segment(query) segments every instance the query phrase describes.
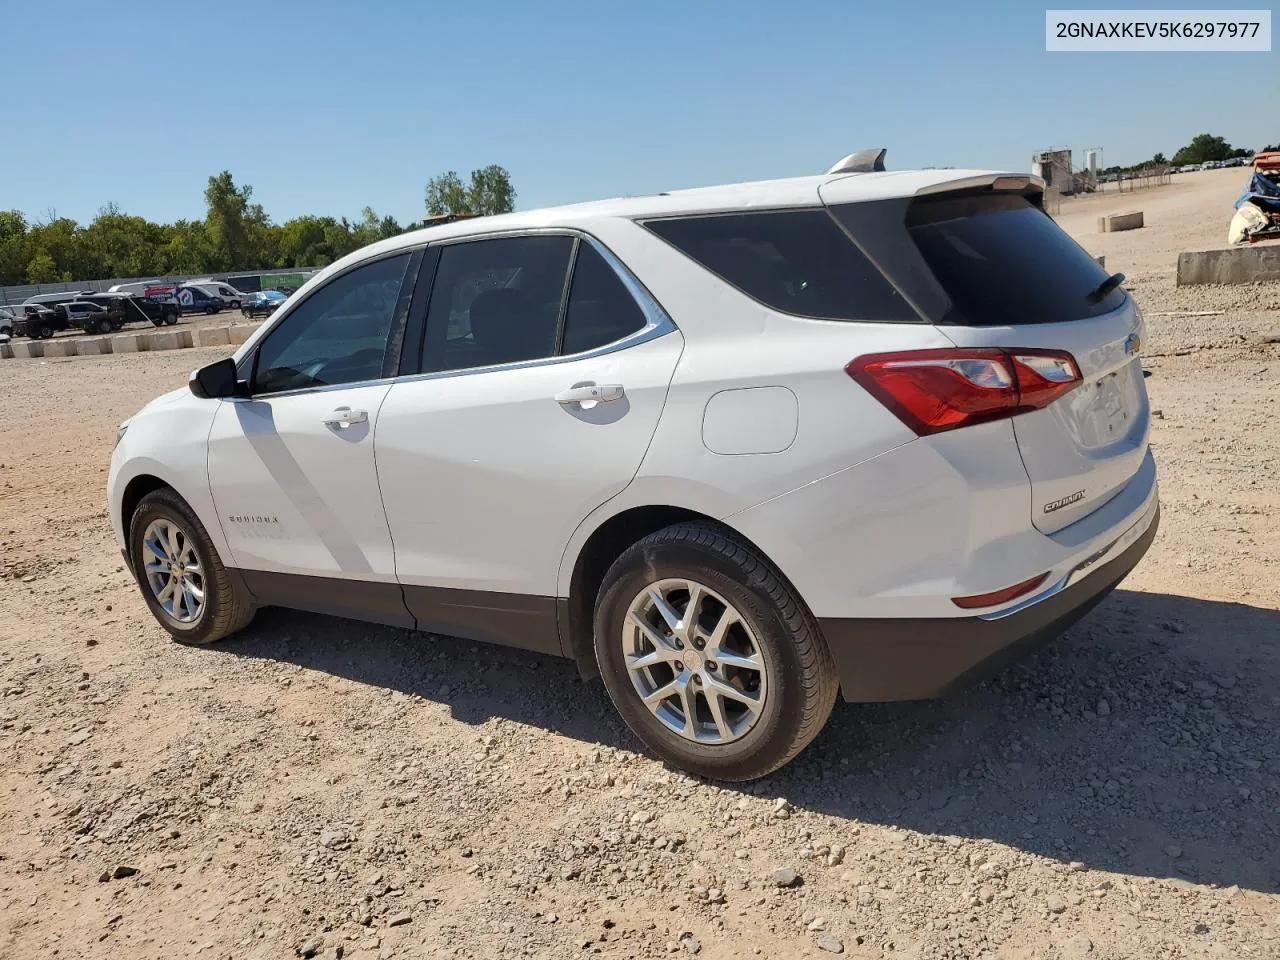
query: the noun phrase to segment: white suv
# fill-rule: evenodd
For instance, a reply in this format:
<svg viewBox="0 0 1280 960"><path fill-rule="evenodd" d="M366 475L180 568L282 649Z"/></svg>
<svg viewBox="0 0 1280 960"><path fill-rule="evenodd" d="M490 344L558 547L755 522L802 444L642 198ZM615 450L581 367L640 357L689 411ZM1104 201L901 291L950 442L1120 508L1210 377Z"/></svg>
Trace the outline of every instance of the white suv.
<svg viewBox="0 0 1280 960"><path fill-rule="evenodd" d="M1059 634L1109 593L1147 551L1159 522L1155 466L1148 448L1149 409L1139 357L1142 323L1134 300L1041 210L1042 182L1028 176L949 169L887 173L878 164L848 164L822 176L676 192L455 222L382 241L337 262L310 281L232 357L194 372L188 388L157 398L121 428L108 480L111 523L150 610L179 641L205 644L243 629L259 606L277 605L501 643L575 659L585 676L598 673L630 728L671 764L728 781L760 777L789 761L819 732L835 702L934 698L1033 642Z"/></svg>

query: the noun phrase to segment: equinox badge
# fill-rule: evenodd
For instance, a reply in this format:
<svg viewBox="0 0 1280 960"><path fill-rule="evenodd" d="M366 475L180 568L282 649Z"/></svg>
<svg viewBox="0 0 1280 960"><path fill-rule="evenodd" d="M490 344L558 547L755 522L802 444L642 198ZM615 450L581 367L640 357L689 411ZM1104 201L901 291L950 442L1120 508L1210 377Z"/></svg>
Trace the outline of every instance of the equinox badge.
<svg viewBox="0 0 1280 960"><path fill-rule="evenodd" d="M1047 514L1058 510L1084 499L1086 491L1082 489L1060 499L1046 503L1043 508L1043 512Z"/></svg>

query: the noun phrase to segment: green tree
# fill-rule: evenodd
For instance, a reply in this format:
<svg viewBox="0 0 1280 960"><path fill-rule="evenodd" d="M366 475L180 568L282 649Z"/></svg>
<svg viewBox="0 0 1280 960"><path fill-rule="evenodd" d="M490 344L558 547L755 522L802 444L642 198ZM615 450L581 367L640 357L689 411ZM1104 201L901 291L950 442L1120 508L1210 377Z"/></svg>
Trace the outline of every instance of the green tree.
<svg viewBox="0 0 1280 960"><path fill-rule="evenodd" d="M1194 137L1190 143L1176 152L1172 161L1174 165L1196 164L1205 162L1225 160L1233 156L1234 148L1221 137L1203 133Z"/></svg>
<svg viewBox="0 0 1280 960"><path fill-rule="evenodd" d="M427 181L425 203L428 215L490 215L512 212L517 195L508 171L499 165L491 165L471 172L469 184L464 185L456 171L448 171Z"/></svg>
<svg viewBox="0 0 1280 960"><path fill-rule="evenodd" d="M1168 161L1162 152L1158 152L1152 157L1151 164L1155 166L1160 166L1167 165Z"/></svg>
<svg viewBox="0 0 1280 960"><path fill-rule="evenodd" d="M404 230L395 218L391 215L387 215L382 218L379 224L379 238L386 239L401 234Z"/></svg>
<svg viewBox="0 0 1280 960"><path fill-rule="evenodd" d="M59 274L56 265L51 255L46 250L38 250L32 257L27 266L26 277L28 283L54 283L64 278Z"/></svg>
<svg viewBox="0 0 1280 960"><path fill-rule="evenodd" d="M250 238L254 228L262 226L266 218L260 204L251 205L252 186L236 187L231 172L224 170L220 174L210 177L204 194L207 210L205 226L214 260L213 269L232 270L247 268L253 259Z"/></svg>
<svg viewBox="0 0 1280 960"><path fill-rule="evenodd" d="M30 263L36 260L41 266L42 280L32 282L51 282L55 280L93 279L96 273L91 258L87 257L82 234L78 224L72 219L59 217L52 211L50 223L34 225L28 232L29 275L31 271ZM43 267L43 259L35 260L42 251L54 263L54 277L48 277Z"/></svg>
<svg viewBox="0 0 1280 960"><path fill-rule="evenodd" d="M27 220L19 210L0 211L0 285L15 285L25 283L29 258L27 236Z"/></svg>

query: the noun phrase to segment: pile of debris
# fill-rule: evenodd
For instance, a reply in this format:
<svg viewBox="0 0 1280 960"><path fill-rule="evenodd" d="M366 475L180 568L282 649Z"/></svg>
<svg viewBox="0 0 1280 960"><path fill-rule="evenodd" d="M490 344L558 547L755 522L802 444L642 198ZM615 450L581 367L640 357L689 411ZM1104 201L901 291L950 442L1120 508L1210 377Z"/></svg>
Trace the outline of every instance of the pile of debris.
<svg viewBox="0 0 1280 960"><path fill-rule="evenodd" d="M1253 159L1253 172L1246 188L1235 204L1236 212L1231 221L1228 236L1228 243L1254 242L1280 238L1280 151L1258 153Z"/></svg>

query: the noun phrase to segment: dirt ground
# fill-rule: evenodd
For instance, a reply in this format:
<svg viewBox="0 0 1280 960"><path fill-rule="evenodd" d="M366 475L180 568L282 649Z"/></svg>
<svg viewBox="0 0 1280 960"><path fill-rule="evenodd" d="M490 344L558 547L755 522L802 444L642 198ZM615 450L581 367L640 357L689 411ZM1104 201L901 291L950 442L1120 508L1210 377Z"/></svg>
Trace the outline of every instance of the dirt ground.
<svg viewBox="0 0 1280 960"><path fill-rule="evenodd" d="M1119 591L1059 642L988 683L938 703L838 706L826 732L791 766L755 786L727 788L674 773L644 754L613 713L600 685L583 683L567 661L315 616L267 610L238 638L205 650L175 646L151 619L112 542L103 505L105 472L117 423L219 350L0 363L0 396L8 413L0 438L0 958L175 958L612 956L955 958L1280 958L1280 346L1279 286L1175 289L1176 251L1221 245L1243 171L1195 173L1149 193L1066 202L1061 219L1087 247L1127 274L1148 318L1147 361L1164 516L1155 547ZM1147 228L1117 235L1092 233L1098 212L1143 208Z"/></svg>

